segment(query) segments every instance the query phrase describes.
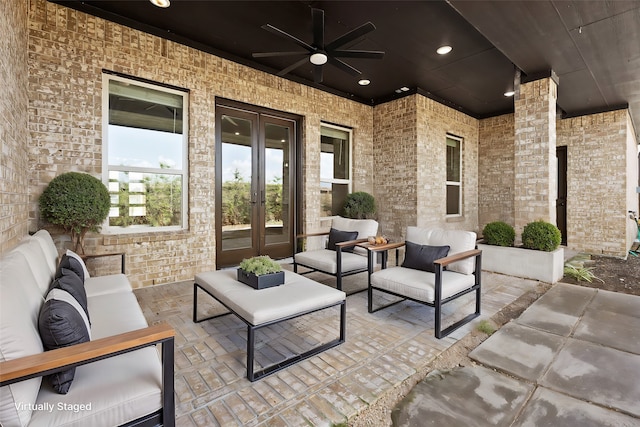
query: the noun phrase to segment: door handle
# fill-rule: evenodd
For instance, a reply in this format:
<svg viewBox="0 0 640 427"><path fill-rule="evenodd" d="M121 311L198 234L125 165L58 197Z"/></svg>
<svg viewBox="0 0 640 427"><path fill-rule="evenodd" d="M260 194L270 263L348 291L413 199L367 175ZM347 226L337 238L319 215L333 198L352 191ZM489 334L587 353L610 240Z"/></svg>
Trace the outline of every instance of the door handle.
<svg viewBox="0 0 640 427"><path fill-rule="evenodd" d="M256 201L257 197L257 192L252 192L251 194L251 198L250 203L252 204L256 204L257 200Z"/></svg>

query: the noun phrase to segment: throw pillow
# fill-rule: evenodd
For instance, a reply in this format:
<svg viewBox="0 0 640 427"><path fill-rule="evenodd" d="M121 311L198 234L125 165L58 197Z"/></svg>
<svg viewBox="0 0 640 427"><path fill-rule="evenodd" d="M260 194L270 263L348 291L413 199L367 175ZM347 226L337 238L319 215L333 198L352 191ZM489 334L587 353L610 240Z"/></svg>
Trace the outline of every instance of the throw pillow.
<svg viewBox="0 0 640 427"><path fill-rule="evenodd" d="M67 256L69 255L64 254L61 259L55 274L56 279L62 276L62 269L64 268L73 271L81 280L84 284L85 275L84 277L84 269L80 261L73 257Z"/></svg>
<svg viewBox="0 0 640 427"><path fill-rule="evenodd" d="M421 270L435 273L436 269L433 261L447 256L450 248L449 246L437 246L421 245L408 241L407 240L406 245L405 257L402 266L403 267Z"/></svg>
<svg viewBox="0 0 640 427"><path fill-rule="evenodd" d="M90 278L90 276L85 263L83 259L77 254L71 250L67 250L65 255L72 257L78 261L81 265L83 270L84 276L83 280Z"/></svg>
<svg viewBox="0 0 640 427"><path fill-rule="evenodd" d="M328 242L327 249L335 251L336 249L336 243L354 240L358 237L358 231L343 231L332 228L330 230ZM354 246L350 247L342 248L342 252L353 252Z"/></svg>
<svg viewBox="0 0 640 427"><path fill-rule="evenodd" d="M69 293L61 289L55 288L49 291L39 315L38 327L44 348L50 350L90 341L90 328L88 319L83 309ZM75 367L48 376L55 391L61 394L66 394L69 390L75 374Z"/></svg>
<svg viewBox="0 0 640 427"><path fill-rule="evenodd" d="M88 302L85 288L83 282L74 271L64 268L60 268L60 277L54 279L49 288L49 291L56 288L61 289L73 296L74 298L82 308L88 318L89 318L88 307Z"/></svg>

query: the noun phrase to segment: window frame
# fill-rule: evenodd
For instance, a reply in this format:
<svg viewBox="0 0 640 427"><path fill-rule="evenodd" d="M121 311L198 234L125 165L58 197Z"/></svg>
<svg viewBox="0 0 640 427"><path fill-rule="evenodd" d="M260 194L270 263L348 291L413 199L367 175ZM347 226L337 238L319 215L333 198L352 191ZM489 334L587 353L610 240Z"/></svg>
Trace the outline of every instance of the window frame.
<svg viewBox="0 0 640 427"><path fill-rule="evenodd" d="M335 184L347 184L347 192L349 195L352 191L353 171L352 167L353 157L353 129L349 127L333 124L325 122L321 122L320 129L320 153L322 153L322 128L324 127L338 130L346 132L348 135L348 155L349 161L347 166L349 179L338 179L340 178L323 179L320 172L319 180L320 188L322 188L322 183ZM333 215L329 216L321 216L320 219L324 220L332 218L338 215Z"/></svg>
<svg viewBox="0 0 640 427"><path fill-rule="evenodd" d="M458 158L459 166L459 181L449 181L445 175L445 211L446 218L455 218L463 216L463 146L464 148L463 138L447 133L445 140L445 149L447 146L447 140L451 139L459 143L459 154ZM458 213L447 214L447 189L451 186L458 186ZM445 162L449 161L447 152L445 152ZM445 174L448 166L447 164L445 167Z"/></svg>
<svg viewBox="0 0 640 427"><path fill-rule="evenodd" d="M188 221L188 200L189 160L188 155L189 127L188 123L189 91L185 89L170 87L166 85L132 77L128 77L103 71L102 78L102 124L103 128L102 137L102 181L109 189L110 171L165 175L180 175L182 184L181 217L181 225L159 226L141 225L125 227L119 226L110 226L108 217L102 225L102 234L125 234L171 232L187 230L189 226ZM182 114L182 169L175 169L109 165L109 85L113 80L172 94L181 96L183 101Z"/></svg>

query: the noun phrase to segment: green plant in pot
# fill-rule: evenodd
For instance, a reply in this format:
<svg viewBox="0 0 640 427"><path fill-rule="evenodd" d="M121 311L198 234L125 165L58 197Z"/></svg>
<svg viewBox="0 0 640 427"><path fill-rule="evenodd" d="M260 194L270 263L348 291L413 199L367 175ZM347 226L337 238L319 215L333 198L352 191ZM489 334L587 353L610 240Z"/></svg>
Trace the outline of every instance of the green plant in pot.
<svg viewBox="0 0 640 427"><path fill-rule="evenodd" d="M484 243L490 245L510 247L514 245L515 239L515 229L510 225L501 221L496 221L486 224L483 230L483 235Z"/></svg>
<svg viewBox="0 0 640 427"><path fill-rule="evenodd" d="M364 219L373 218L376 212L375 198L367 192L355 192L347 195L343 209L343 216L347 218L358 219Z"/></svg>
<svg viewBox="0 0 640 427"><path fill-rule="evenodd" d="M87 232L99 232L101 225L107 217L110 209L110 200L109 193L105 185L98 179L88 174L76 172L66 172L54 178L45 189L39 199L40 211L43 219L49 223L63 227L66 232L70 234L76 252L81 251L84 255L84 239Z"/></svg>
<svg viewBox="0 0 640 427"><path fill-rule="evenodd" d="M268 256L258 256L242 260L237 271L237 277L239 281L255 288L260 289L280 285L284 283L284 273L280 264L277 263Z"/></svg>
<svg viewBox="0 0 640 427"><path fill-rule="evenodd" d="M556 226L542 220L529 223L525 226L522 233L522 242L524 248L550 252L558 248L561 242L561 232Z"/></svg>

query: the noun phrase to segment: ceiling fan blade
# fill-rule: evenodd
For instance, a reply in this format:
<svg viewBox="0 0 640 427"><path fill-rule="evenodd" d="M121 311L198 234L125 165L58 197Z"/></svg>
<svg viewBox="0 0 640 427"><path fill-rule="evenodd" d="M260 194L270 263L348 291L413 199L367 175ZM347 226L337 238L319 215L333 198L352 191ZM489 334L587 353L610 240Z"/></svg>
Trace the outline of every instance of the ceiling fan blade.
<svg viewBox="0 0 640 427"><path fill-rule="evenodd" d="M361 72L355 68L339 59L329 56L328 58L328 62L345 72L355 77L360 76Z"/></svg>
<svg viewBox="0 0 640 427"><path fill-rule="evenodd" d="M376 29L375 24L368 22L347 33L336 39L324 47L326 51L332 51L337 49L341 47L362 37L372 31Z"/></svg>
<svg viewBox="0 0 640 427"><path fill-rule="evenodd" d="M323 81L323 67L321 64L320 66L316 65L315 67L314 65L314 82L317 83L322 83Z"/></svg>
<svg viewBox="0 0 640 427"><path fill-rule="evenodd" d="M376 59L383 59L385 52L379 51L350 50L335 50L331 51L331 55L335 57L359 58Z"/></svg>
<svg viewBox="0 0 640 427"><path fill-rule="evenodd" d="M313 44L321 49L324 45L324 11L320 9L312 8L313 35Z"/></svg>
<svg viewBox="0 0 640 427"><path fill-rule="evenodd" d="M286 68L277 73L277 75L282 77L295 69L309 62L309 58L305 57Z"/></svg>
<svg viewBox="0 0 640 427"><path fill-rule="evenodd" d="M299 55L308 55L308 52L298 51L295 51L291 52L264 52L252 53L253 58L274 57L290 56Z"/></svg>
<svg viewBox="0 0 640 427"><path fill-rule="evenodd" d="M317 50L308 44L292 35L289 34L269 24L264 24L262 28L274 34L279 36L290 40L311 52Z"/></svg>

